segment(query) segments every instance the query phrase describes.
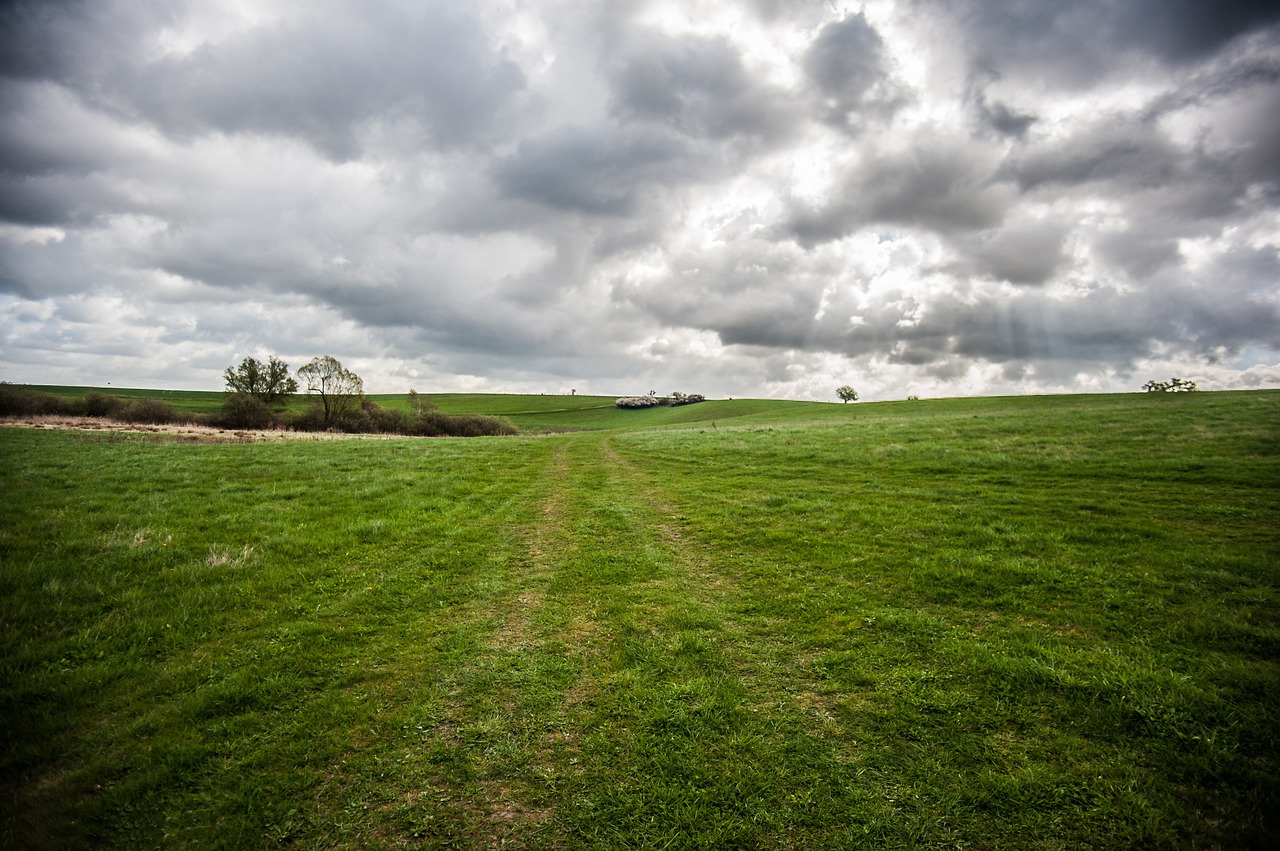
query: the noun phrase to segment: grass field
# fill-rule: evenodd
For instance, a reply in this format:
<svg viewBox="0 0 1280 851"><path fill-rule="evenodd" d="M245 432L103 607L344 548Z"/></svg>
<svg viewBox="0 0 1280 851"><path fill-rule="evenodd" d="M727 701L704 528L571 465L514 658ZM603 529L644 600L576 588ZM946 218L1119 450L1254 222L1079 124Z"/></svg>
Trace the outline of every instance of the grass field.
<svg viewBox="0 0 1280 851"><path fill-rule="evenodd" d="M832 404L775 400L723 400L678 407L659 407L643 410L621 410L615 407L615 396L563 396L496 394L424 393L420 396L448 414L484 414L507 418L526 434L648 428L750 417L755 421L766 418L794 420L798 417L842 416ZM71 398L82 397L90 393L103 393L128 398L148 397L161 399L183 413L202 414L216 410L224 401L225 393L208 391L169 391L36 385L31 389ZM371 394L368 398L389 409L410 410L409 394ZM307 405L307 395L299 394L292 397L289 406L295 410Z"/></svg>
<svg viewBox="0 0 1280 851"><path fill-rule="evenodd" d="M148 437L0 428L1 835L6 848L311 848L1271 848L1280 809L1280 392L966 399L851 405L720 401L674 409L618 411L585 397L432 397L446 410L505 414L534 435L500 438L179 445Z"/></svg>

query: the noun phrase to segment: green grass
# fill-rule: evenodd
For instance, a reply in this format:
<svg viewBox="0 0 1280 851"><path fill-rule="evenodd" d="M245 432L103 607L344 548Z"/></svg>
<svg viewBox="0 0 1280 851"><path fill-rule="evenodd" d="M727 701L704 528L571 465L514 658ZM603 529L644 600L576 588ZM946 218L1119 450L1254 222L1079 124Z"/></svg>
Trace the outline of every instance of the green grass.
<svg viewBox="0 0 1280 851"><path fill-rule="evenodd" d="M615 396L563 396L553 395L422 393L422 397L448 414L484 414L507 418L526 434L648 428L719 421L748 417L755 421L783 420L794 421L799 414L821 417L840 416L838 404L773 400L720 400L679 407L660 407L643 410L622 410L615 408ZM175 391L31 385L34 390L77 399L91 393L104 393L125 398L158 398L185 413L207 413L218 409L224 401L224 393L207 391ZM370 394L369 398L388 409L410 410L409 394ZM290 407L297 408L305 404L305 393L292 397Z"/></svg>
<svg viewBox="0 0 1280 851"><path fill-rule="evenodd" d="M76 399L95 393L127 399L144 398L153 398L162 400L180 411L188 413L208 413L217 409L223 404L224 394L220 392L202 391L185 391L103 387L40 385L26 385L34 390L59 396Z"/></svg>
<svg viewBox="0 0 1280 851"><path fill-rule="evenodd" d="M1280 559L1280 393L974 399L850 405L724 401L657 411L616 411L580 397L504 397L456 404L582 432L508 438L178 445L148 439L0 428L0 490L0 557L2 837L10 847L294 847L1269 848L1280 803L1280 611L1276 580Z"/></svg>

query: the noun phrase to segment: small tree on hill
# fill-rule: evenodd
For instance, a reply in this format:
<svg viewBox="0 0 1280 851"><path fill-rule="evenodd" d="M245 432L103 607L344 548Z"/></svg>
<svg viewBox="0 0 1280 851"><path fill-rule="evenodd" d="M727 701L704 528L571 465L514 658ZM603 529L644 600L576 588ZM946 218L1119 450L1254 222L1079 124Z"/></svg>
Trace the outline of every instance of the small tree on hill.
<svg viewBox="0 0 1280 851"><path fill-rule="evenodd" d="M246 357L236 368L228 367L223 374L228 391L250 395L268 406L283 401L291 394L297 392L298 387L295 379L291 377L288 365L276 357L271 355L266 365L252 357Z"/></svg>
<svg viewBox="0 0 1280 851"><path fill-rule="evenodd" d="M846 404L851 401L856 401L858 398L858 393L854 388L848 385L845 385L838 388L836 392L838 397Z"/></svg>
<svg viewBox="0 0 1280 851"><path fill-rule="evenodd" d="M298 376L302 379L310 393L317 394L318 403L323 413L325 427L334 426L351 412L359 410L363 397L363 383L361 378L353 372L344 368L340 362L331 356L326 355L312 360L298 370Z"/></svg>

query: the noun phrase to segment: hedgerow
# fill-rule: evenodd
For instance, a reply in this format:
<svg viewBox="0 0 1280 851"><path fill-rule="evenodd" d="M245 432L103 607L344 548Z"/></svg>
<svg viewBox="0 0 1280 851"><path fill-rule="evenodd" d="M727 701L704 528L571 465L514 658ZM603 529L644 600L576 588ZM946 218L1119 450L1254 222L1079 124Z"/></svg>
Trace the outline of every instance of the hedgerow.
<svg viewBox="0 0 1280 851"><path fill-rule="evenodd" d="M107 418L132 424L169 424L186 422L228 429L279 429L305 432L336 431L347 433L393 434L438 437L508 436L518 434L516 426L505 418L475 414L451 415L437 409L417 394L413 394L414 411L388 409L363 396L358 404L327 421L322 407L313 402L295 410L274 410L262 400L246 393L228 393L219 409L209 414L186 414L167 403L151 397L124 398L94 391L80 398L69 398L17 385L0 383L0 416L17 417L51 415Z"/></svg>

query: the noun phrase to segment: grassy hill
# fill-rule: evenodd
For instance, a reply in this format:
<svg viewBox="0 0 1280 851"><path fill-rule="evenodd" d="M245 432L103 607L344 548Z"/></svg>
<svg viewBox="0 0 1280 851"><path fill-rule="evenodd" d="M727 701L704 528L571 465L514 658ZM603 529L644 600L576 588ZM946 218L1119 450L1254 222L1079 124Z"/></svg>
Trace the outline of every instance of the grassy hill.
<svg viewBox="0 0 1280 851"><path fill-rule="evenodd" d="M1025 848L1267 847L1280 826L1280 587L1280 392L954 399L848 405L740 400L628 412L592 397L434 397L444 410L508 415L528 433L516 437L187 445L161 437L0 428L0 492L21 497L0 500L0 843L8 847L490 847Z"/></svg>
<svg viewBox="0 0 1280 851"><path fill-rule="evenodd" d="M867 420L918 420L938 417L989 416L1032 418L1070 416L1079 411L1150 411L1157 417L1162 405L1178 405L1198 409L1212 409L1239 399L1269 396L1270 391L1181 394L1112 394L1004 397L963 397L917 401L864 402L851 404L763 399L711 400L693 405L632 410L617 409L614 396L562 396L554 395L425 393L420 395L448 414L491 414L509 419L525 434L680 427L715 428L758 425L845 422L852 418ZM68 397L104 392L124 398L158 398L185 412L204 413L217 409L225 394L211 391L177 391L32 385L32 389ZM409 410L409 394L373 394L368 397L386 408ZM295 396L290 404L294 409L306 404L305 396Z"/></svg>
<svg viewBox="0 0 1280 851"><path fill-rule="evenodd" d="M645 428L764 415L787 418L801 411L826 411L837 406L824 403L765 400L711 401L677 408L661 407L639 411L617 410L614 396L561 396L555 395L423 393L422 397L445 412L452 414L486 414L508 418L524 433ZM180 411L192 413L208 413L222 404L224 393L208 391L173 391L41 385L31 385L32 389L71 398L82 397L90 393L104 393L125 398L157 398L167 402ZM409 394L370 394L369 398L386 408L409 410ZM294 396L290 404L294 408L306 404L305 395Z"/></svg>

